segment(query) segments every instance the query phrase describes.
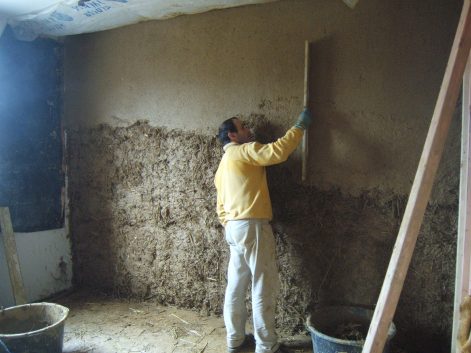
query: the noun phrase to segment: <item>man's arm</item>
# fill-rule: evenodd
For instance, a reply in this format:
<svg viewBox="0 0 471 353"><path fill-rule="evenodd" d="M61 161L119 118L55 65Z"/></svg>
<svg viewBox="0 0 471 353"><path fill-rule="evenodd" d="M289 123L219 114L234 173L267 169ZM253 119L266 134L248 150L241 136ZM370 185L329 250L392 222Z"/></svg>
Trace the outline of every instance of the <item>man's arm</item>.
<svg viewBox="0 0 471 353"><path fill-rule="evenodd" d="M226 213L224 209L224 206L218 192L217 199L217 214L220 222L225 228L225 226L227 222L226 217Z"/></svg>
<svg viewBox="0 0 471 353"><path fill-rule="evenodd" d="M302 138L303 134L303 130L299 128L293 127L282 137L273 143L265 144L257 143L259 142L248 143L238 146L237 150L234 150L232 157L243 161L252 165L267 166L281 163L287 160L290 154L296 149Z"/></svg>
<svg viewBox="0 0 471 353"><path fill-rule="evenodd" d="M231 158L242 161L250 164L260 166L267 166L281 163L287 160L290 154L294 151L301 141L304 131L311 123L312 118L309 111L306 108L299 116L294 126L288 130L286 134L273 143L265 144L261 144L256 142L252 143L247 143L239 146L235 149L231 151Z"/></svg>

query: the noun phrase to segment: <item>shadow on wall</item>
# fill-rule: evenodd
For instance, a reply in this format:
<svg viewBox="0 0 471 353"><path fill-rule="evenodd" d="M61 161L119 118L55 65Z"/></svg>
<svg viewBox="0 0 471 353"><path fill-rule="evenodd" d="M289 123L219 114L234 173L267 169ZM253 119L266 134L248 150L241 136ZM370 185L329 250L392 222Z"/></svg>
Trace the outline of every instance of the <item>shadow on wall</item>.
<svg viewBox="0 0 471 353"><path fill-rule="evenodd" d="M320 181L320 185L332 185L338 182L343 185L349 185L342 178L347 179L356 178L362 180L361 184L366 184L370 174L379 175L387 175L391 168L388 157L392 150L381 138L384 131L380 133L363 128L370 125L363 122L370 118L365 111L352 111L349 115L337 106L337 92L334 92L334 87L338 86L336 74L337 70L339 49L334 36L330 36L315 42L311 43L310 76L310 96L312 100L310 104L314 119L311 129L309 164L312 176L311 180ZM336 180L328 179L327 175L332 175L331 171L336 171L335 176ZM373 119L378 120L377 115Z"/></svg>
<svg viewBox="0 0 471 353"><path fill-rule="evenodd" d="M366 177L369 171L373 168L383 174L390 169L386 162L388 153L385 152L384 145L381 141L375 141L369 133L364 131L360 131L354 124L355 116L353 115L348 116L338 112L330 112L328 115L328 120L321 121L317 124L314 135L313 140L317 148L313 148L313 152L310 159L313 166L322 164L323 168L330 170L336 170L341 175L362 175ZM325 183L330 183L326 179Z"/></svg>
<svg viewBox="0 0 471 353"><path fill-rule="evenodd" d="M344 194L337 190L321 191L296 185L288 169L269 170L274 212L274 228L277 239L281 281L278 323L280 327L301 329L307 313L319 306L331 304L347 304L371 307L377 301L405 207L407 197L376 190L367 191L356 197ZM456 206L436 204L429 204L394 320L398 329L396 343L408 352L449 352L451 337L456 226Z"/></svg>

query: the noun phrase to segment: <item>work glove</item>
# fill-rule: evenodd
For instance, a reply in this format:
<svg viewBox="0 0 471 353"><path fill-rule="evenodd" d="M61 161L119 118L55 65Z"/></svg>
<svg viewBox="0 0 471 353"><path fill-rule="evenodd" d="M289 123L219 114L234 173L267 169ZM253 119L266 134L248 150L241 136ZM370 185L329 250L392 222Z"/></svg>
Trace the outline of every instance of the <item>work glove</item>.
<svg viewBox="0 0 471 353"><path fill-rule="evenodd" d="M312 118L310 112L306 107L301 113L298 118L294 126L301 129L305 130L311 123L312 122Z"/></svg>

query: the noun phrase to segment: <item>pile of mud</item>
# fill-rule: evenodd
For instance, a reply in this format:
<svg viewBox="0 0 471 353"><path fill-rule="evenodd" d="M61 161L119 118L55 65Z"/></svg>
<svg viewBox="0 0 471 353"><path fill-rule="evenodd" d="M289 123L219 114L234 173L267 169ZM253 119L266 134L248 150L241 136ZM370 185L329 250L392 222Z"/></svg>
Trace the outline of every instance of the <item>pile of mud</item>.
<svg viewBox="0 0 471 353"><path fill-rule="evenodd" d="M223 151L215 138L195 133L161 129L141 122L129 127L102 126L98 128L69 131L69 144L71 227L74 251L75 282L79 285L98 288L114 295L141 298L217 314L222 312L228 251L215 211L215 192L213 178ZM323 191L301 185L288 166L269 167L268 174L274 212L273 226L276 239L281 282L277 321L280 330L295 332L304 329L304 317L317 305L328 304L372 305L377 300L405 206L407 197L378 190L371 190L358 196L345 195L338 190ZM433 204L429 206L395 319L399 339L418 332L430 346L447 344L451 334L456 228L457 200L449 204Z"/></svg>

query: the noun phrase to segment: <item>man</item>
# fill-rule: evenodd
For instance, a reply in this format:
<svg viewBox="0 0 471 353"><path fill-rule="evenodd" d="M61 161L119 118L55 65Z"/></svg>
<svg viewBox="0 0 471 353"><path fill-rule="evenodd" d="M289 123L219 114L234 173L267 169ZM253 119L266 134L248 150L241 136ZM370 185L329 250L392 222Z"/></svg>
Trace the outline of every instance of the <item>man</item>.
<svg viewBox="0 0 471 353"><path fill-rule="evenodd" d="M229 353L234 353L253 343L254 337L245 333L246 317L245 296L250 279L252 283L252 302L254 333L256 344L256 353L282 353L275 330L275 313L276 299L279 287L279 281L275 258L275 240L269 222L272 218L272 210L266 176L266 166L277 164L285 161L301 141L304 131L312 123L309 111L305 110L300 115L294 126L282 137L273 143L263 144L256 142L250 130L236 117L224 121L220 127L218 136L225 151L215 176L215 183L217 191L217 212L220 222L225 228L226 240L230 247L230 258L228 268L228 282L226 290L224 308L224 317L227 333L227 349Z"/></svg>

